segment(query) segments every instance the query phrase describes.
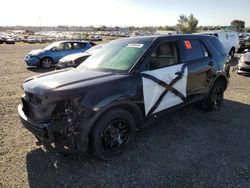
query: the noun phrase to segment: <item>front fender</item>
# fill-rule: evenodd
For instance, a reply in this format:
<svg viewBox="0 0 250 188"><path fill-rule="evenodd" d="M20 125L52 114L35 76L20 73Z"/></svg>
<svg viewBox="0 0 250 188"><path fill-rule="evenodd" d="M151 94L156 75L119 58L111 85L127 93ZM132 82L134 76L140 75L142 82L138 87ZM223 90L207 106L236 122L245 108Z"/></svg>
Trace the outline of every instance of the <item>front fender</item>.
<svg viewBox="0 0 250 188"><path fill-rule="evenodd" d="M83 117L81 118L79 130L80 134L80 138L77 144L78 149L83 153L85 153L87 151L89 143L89 140L91 135L91 131L98 119L103 115L109 111L116 108L122 108L128 110L135 118L136 124L138 128L140 128L139 127L143 121L144 118L141 110L136 104L131 101L120 99L121 100L117 99L111 103L108 104L104 107L97 110L99 111L94 111L91 116Z"/></svg>
<svg viewBox="0 0 250 188"><path fill-rule="evenodd" d="M214 83L220 79L224 80L226 84L225 90L226 90L229 80L225 72L220 72L218 73L217 73L215 77L211 83L210 82L209 88L209 92L207 93L210 93L210 89L211 91L213 84L214 86Z"/></svg>
<svg viewBox="0 0 250 188"><path fill-rule="evenodd" d="M122 108L130 112L135 118L137 124L140 124L143 120L144 119L142 109L141 111L140 107L131 101L122 99L117 99L117 100L112 102L112 103L107 104L105 107L101 108L100 107L97 111L93 111L92 116L82 117L81 120L80 128L82 135L87 136L88 136L91 129L94 125L97 120L103 115L110 110L117 108Z"/></svg>

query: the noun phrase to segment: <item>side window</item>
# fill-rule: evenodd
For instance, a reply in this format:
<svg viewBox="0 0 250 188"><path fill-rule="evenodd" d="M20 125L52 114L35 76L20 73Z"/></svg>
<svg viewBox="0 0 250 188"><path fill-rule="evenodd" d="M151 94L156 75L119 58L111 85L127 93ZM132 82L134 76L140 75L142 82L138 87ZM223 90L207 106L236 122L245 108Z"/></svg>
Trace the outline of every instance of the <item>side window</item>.
<svg viewBox="0 0 250 188"><path fill-rule="evenodd" d="M209 38L209 40L208 40L211 45L216 50L218 54L222 55L226 55L227 54L224 48L219 40L215 38Z"/></svg>
<svg viewBox="0 0 250 188"><path fill-rule="evenodd" d="M178 62L177 47L177 43L175 42L168 42L161 44L152 54L149 61L150 70L153 70L165 67L179 63Z"/></svg>
<svg viewBox="0 0 250 188"><path fill-rule="evenodd" d="M68 50L72 49L72 47L71 43L66 43L68 42L64 43L60 43L57 48L57 50Z"/></svg>
<svg viewBox="0 0 250 188"><path fill-rule="evenodd" d="M185 56L185 58L187 61L199 59L206 57L208 57L208 53L204 45L199 41L201 40L195 39L190 40L186 39L188 40L184 40Z"/></svg>
<svg viewBox="0 0 250 188"><path fill-rule="evenodd" d="M73 44L72 42L73 48L73 49L77 49L84 48L86 45L86 43L80 42L82 43L78 42L74 42Z"/></svg>
<svg viewBox="0 0 250 188"><path fill-rule="evenodd" d="M202 48L203 53L203 57L208 57L209 56L207 51L203 43L200 42L200 44Z"/></svg>

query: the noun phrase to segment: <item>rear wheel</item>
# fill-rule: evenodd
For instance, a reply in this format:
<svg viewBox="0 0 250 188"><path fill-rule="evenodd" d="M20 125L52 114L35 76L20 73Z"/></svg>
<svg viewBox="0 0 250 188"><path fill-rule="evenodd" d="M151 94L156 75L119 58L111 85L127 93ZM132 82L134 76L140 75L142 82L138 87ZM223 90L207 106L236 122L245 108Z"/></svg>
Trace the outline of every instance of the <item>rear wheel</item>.
<svg viewBox="0 0 250 188"><path fill-rule="evenodd" d="M101 159L106 160L110 160L115 157L126 151L132 144L135 138L136 132L136 127L134 117L127 111L122 109L116 108L104 114L97 122L93 128L91 138L92 148L95 154Z"/></svg>
<svg viewBox="0 0 250 188"><path fill-rule="evenodd" d="M47 69L50 68L51 68L53 60L51 58L47 57L43 58L41 61L41 65L42 67Z"/></svg>
<svg viewBox="0 0 250 188"><path fill-rule="evenodd" d="M202 107L207 110L212 111L214 111L219 110L223 102L224 97L224 93L226 86L224 81L220 80L219 80L215 82L210 91L210 92L203 102Z"/></svg>

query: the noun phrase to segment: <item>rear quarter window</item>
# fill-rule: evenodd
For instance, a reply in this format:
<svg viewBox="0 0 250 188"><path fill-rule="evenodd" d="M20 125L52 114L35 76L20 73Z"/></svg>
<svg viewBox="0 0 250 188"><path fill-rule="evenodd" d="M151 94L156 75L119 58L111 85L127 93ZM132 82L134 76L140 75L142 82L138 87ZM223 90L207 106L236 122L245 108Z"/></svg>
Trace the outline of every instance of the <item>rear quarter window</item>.
<svg viewBox="0 0 250 188"><path fill-rule="evenodd" d="M76 49L85 48L86 44L87 43L79 42L74 42L73 45L73 49Z"/></svg>
<svg viewBox="0 0 250 188"><path fill-rule="evenodd" d="M199 42L201 41L197 39L190 39L192 40L186 39L184 40L183 41L184 46L185 60L187 61L199 59L203 58L208 56L208 52L207 52L205 47L204 47L203 43Z"/></svg>
<svg viewBox="0 0 250 188"><path fill-rule="evenodd" d="M223 55L223 56L227 54L224 48L221 43L217 38L212 38L212 37L208 39L208 41L210 44L218 54Z"/></svg>

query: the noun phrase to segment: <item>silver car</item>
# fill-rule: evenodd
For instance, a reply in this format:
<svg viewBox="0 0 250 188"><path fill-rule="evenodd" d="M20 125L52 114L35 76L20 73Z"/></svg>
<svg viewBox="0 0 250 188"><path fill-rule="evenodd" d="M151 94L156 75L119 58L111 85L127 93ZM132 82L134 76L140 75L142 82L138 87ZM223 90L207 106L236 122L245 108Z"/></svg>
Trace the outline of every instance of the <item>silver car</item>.
<svg viewBox="0 0 250 188"><path fill-rule="evenodd" d="M237 73L240 74L249 74L250 76L250 50L247 50L249 51L245 51L247 52L243 54L242 55L239 61L238 65L238 69Z"/></svg>

